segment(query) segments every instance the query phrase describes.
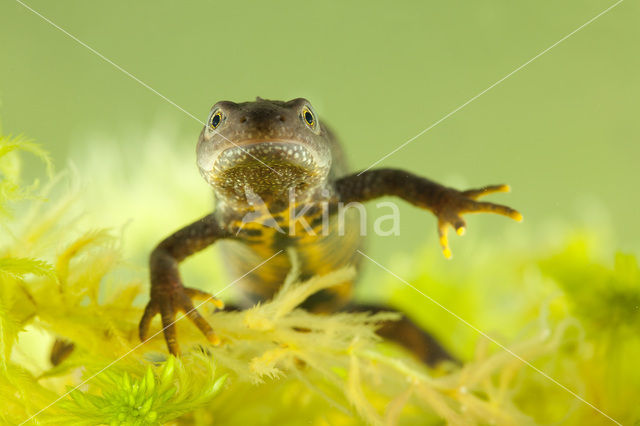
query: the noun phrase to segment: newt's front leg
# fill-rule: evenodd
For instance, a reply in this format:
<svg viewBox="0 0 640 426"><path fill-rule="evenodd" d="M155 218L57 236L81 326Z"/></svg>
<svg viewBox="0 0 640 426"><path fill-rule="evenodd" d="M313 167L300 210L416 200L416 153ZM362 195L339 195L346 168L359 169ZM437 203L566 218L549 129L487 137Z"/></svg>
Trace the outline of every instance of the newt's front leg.
<svg viewBox="0 0 640 426"><path fill-rule="evenodd" d="M192 299L199 298L213 302L218 309L224 306L222 302L205 292L195 289L183 287L178 268L179 263L190 255L207 247L219 239L230 236L217 223L213 215L208 215L203 218L181 229L164 240L155 248L150 257L150 277L151 283L150 298L139 325L139 336L142 341L146 340L150 323L154 316L159 313L161 317L165 339L170 352L175 355L180 355L180 350L174 325L176 313L182 311L205 335L211 343L216 344L220 341L209 324L193 306Z"/></svg>
<svg viewBox="0 0 640 426"><path fill-rule="evenodd" d="M393 169L375 169L341 178L336 183L336 190L340 201L347 203L355 201L362 202L385 195L397 196L417 206L432 211L438 219L438 230L441 244L445 257L451 257L447 236L448 227L452 226L460 236L464 233L466 224L461 215L467 213L477 213L484 212L501 214L518 221L522 221L522 215L517 211L509 207L493 203L477 201L479 197L496 192L505 192L509 190L508 185L496 185L463 191L459 191L401 170Z"/></svg>

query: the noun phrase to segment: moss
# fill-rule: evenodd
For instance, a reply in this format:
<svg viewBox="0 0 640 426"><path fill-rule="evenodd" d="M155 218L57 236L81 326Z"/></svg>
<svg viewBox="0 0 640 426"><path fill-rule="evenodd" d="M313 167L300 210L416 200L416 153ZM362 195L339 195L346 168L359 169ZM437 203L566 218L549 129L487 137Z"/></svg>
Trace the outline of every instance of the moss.
<svg viewBox="0 0 640 426"><path fill-rule="evenodd" d="M528 424L551 422L570 424L606 424L612 422L547 378L438 309L413 311L414 315L466 358L462 366L445 365L435 370L426 368L401 350L382 343L375 335L376 326L392 314L338 314L318 317L296 307L310 295L352 277L354 270L344 269L299 283L294 271L275 299L242 312L217 312L205 305L201 309L223 340L223 345L212 347L187 320L177 324L185 355L179 360L167 355L160 335L141 346L137 339L137 326L147 286L143 273L122 260L121 238L92 224L81 226L73 206L80 201L74 189L54 190L57 180L43 188L20 184L17 150L24 149L40 156L48 168L47 155L32 143L3 137L0 141L0 173L4 173L0 194L4 226L9 231L0 248L0 380L1 420L6 423L99 424L318 424ZM500 339L509 349L619 421L630 424L640 418L636 398L640 391L640 375L633 361L640 355L639 323L640 275L635 257L619 254L611 266L596 258L583 238L576 238L556 253L517 253L508 259L488 256L483 263L472 265L465 276L452 277L424 266L430 254L418 253L412 261L410 281L483 330L505 322L500 307L506 300L514 303ZM56 367L47 360L55 340L74 343L74 351ZM392 293L393 302L411 311L416 294L408 286ZM21 201L21 215L11 215L11 206ZM473 300L483 300L486 309L473 308ZM454 297L452 289L465 290L467 297Z"/></svg>

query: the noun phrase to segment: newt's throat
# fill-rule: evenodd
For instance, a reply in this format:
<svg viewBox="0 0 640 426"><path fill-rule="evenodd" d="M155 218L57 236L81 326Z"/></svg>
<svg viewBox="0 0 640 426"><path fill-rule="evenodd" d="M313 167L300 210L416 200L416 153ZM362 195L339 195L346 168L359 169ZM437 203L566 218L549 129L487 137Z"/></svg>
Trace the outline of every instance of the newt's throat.
<svg viewBox="0 0 640 426"><path fill-rule="evenodd" d="M210 180L218 193L224 196L242 200L254 194L259 196L266 201L270 199L287 197L292 188L297 194L318 185L326 176L328 172L328 165L320 164L313 152L302 144L287 142L258 142L260 143L244 144L228 148L222 152L214 162Z"/></svg>

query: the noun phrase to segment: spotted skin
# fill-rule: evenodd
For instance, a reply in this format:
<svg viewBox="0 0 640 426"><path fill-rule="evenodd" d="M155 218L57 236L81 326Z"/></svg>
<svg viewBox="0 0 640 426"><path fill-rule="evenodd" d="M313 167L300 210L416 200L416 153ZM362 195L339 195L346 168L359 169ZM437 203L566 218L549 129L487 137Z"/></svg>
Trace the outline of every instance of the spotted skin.
<svg viewBox="0 0 640 426"><path fill-rule="evenodd" d="M217 344L219 340L210 325L193 308L192 298L208 297L206 293L183 286L178 269L179 263L188 256L213 244L219 247L232 276L247 297L246 305L271 298L283 282L291 267L286 250L293 247L299 257L301 277L306 278L359 262L358 250L362 244L359 214L355 209L344 214L344 227L340 227L339 205L354 202L362 202L383 196L397 196L437 216L440 240L445 256L450 256L446 231L451 226L460 234L465 230L464 213L485 212L498 213L520 221L520 213L508 207L476 200L483 195L509 190L504 184L461 192L398 169L370 170L360 174L349 174L340 145L331 130L320 121L307 100L300 98L286 102L258 99L254 102L236 103L225 101L214 104L207 124L201 132L197 147L197 164L202 175L214 191L216 202L214 212L169 236L154 249L150 257L151 296L140 323L140 339L147 339L151 319L160 314L168 348L172 354L180 354L180 348L173 322L178 311L188 312L188 316L212 343ZM452 357L427 333L404 316L401 321L387 323L379 331L380 335L405 346L424 362L432 364ZM359 305L351 301L353 282L346 282L315 295L305 302L304 308L316 312L392 310L388 307ZM209 298L217 307L222 305L216 298ZM259 269L251 270L268 259Z"/></svg>

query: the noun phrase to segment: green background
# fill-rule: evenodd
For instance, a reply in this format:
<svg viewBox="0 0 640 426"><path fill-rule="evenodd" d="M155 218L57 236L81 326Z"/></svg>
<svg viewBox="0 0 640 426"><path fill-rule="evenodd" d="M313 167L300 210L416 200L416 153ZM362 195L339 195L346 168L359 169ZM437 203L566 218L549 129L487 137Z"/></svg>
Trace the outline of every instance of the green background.
<svg viewBox="0 0 640 426"><path fill-rule="evenodd" d="M365 168L612 5L613 1L353 2L297 2L113 1L105 2L29 0L29 5L203 121L217 100L245 101L258 96L275 99L307 97L342 139L354 170ZM460 188L497 183L511 183L514 192L490 198L517 208L526 216L522 225L499 217L472 217L464 240L451 235L454 260L444 268L460 268L483 249L506 250L513 244L536 245L540 240L553 241L559 230L588 227L602 232L615 248L638 253L640 237L638 187L640 73L640 5L627 0L378 165L402 168ZM194 148L201 124L128 77L13 0L0 2L0 115L5 133L22 133L43 144L53 155L59 170L75 163L86 182L85 195L97 197L97 210L110 208L109 227L130 219L130 226L146 228L139 247L145 255L162 236L205 213L211 202L207 186L196 173ZM93 154L106 161L121 194L134 191L125 178L136 174L140 161L154 165L153 149L137 149L147 134L166 130L176 154L157 158L158 189L147 196L144 209L121 198L103 197L86 166ZM434 218L403 204L400 237L373 238L368 253L385 264L390 256L401 257L426 244L437 247ZM163 214L179 205L179 217ZM185 173L172 173L176 162ZM149 176L148 189L157 176Z"/></svg>

